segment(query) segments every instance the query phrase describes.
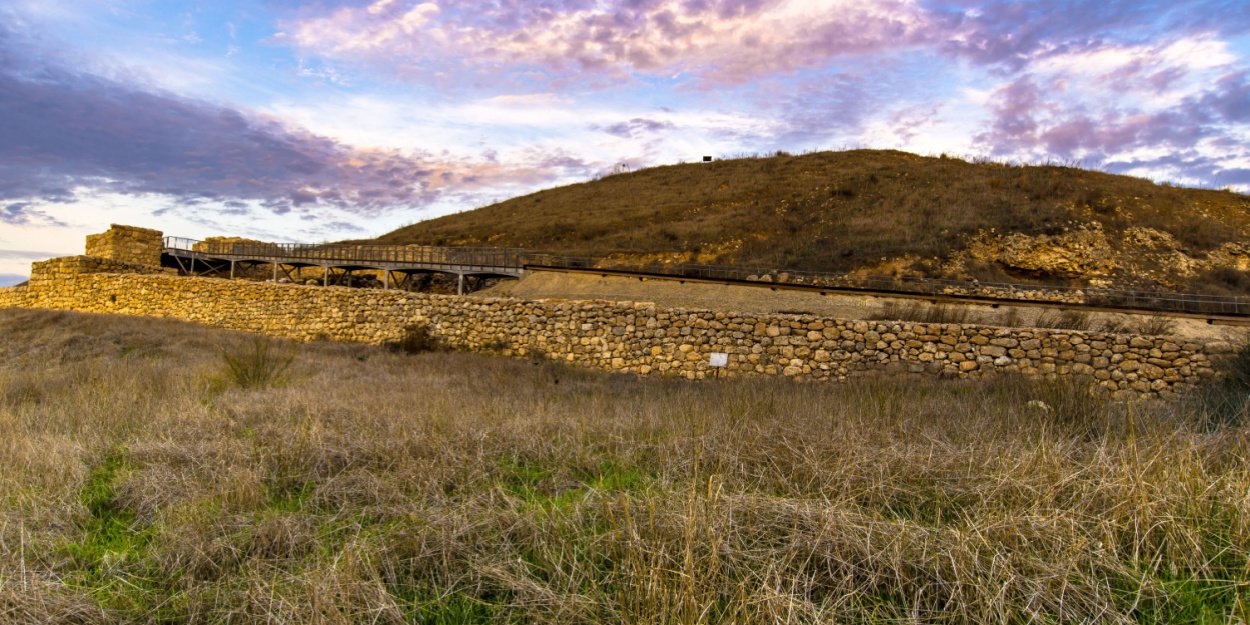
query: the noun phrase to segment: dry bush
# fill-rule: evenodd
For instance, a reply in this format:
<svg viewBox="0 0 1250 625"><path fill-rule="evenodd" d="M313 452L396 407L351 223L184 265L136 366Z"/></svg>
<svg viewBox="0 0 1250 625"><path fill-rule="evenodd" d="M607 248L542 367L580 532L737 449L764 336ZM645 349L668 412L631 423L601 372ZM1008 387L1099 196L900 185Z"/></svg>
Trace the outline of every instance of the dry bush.
<svg viewBox="0 0 1250 625"><path fill-rule="evenodd" d="M1250 270L1240 269L1232 267L1215 267L1202 272L1193 278L1187 286L1187 290L1194 292L1225 296L1244 297L1250 290Z"/></svg>
<svg viewBox="0 0 1250 625"><path fill-rule="evenodd" d="M1244 615L1250 581L1250 433L1242 423L1211 430L1201 411L1183 402L1119 403L1099 400L1074 381L1003 378L990 382L865 378L834 385L734 379L700 383L605 374L509 359L440 352L416 359L381 349L313 343L293 354L301 375L264 391L205 393L196 379L219 367L213 347L240 337L190 326L66 315L43 327L40 314L0 311L0 331L6 334L0 384L47 385L0 407L0 619L15 622L360 623L832 623L925 622L1177 623L1230 622ZM156 347L140 359L105 347L122 335ZM90 345L80 359L62 357Z"/></svg>
<svg viewBox="0 0 1250 625"><path fill-rule="evenodd" d="M244 389L261 388L272 386L284 380L294 358L292 351L276 341L261 337L254 337L240 345L235 345L221 348L218 353L221 359L219 379Z"/></svg>
<svg viewBox="0 0 1250 625"><path fill-rule="evenodd" d="M1063 309L1065 310L1044 309L1033 322L1035 327L1065 330L1074 330L1087 331L1092 329L1091 314L1086 311Z"/></svg>
<svg viewBox="0 0 1250 625"><path fill-rule="evenodd" d="M1132 333L1132 327L1129 322L1118 317L1109 316L1107 316L1098 324L1097 329L1099 332L1115 334Z"/></svg>
<svg viewBox="0 0 1250 625"><path fill-rule="evenodd" d="M910 301L903 303L888 301L882 305L881 310L871 315L869 319L925 323L956 324L977 323L981 321L980 317L972 313L968 307L959 305L943 304L927 304L922 302Z"/></svg>
<svg viewBox="0 0 1250 625"><path fill-rule="evenodd" d="M1170 335L1175 332L1177 325L1176 319L1163 315L1149 315L1137 317L1132 327L1137 334L1163 336Z"/></svg>
<svg viewBox="0 0 1250 625"><path fill-rule="evenodd" d="M1217 428L1250 424L1250 343L1245 343L1228 357L1217 363L1219 370L1217 376L1205 381L1190 398L1196 410L1211 427Z"/></svg>

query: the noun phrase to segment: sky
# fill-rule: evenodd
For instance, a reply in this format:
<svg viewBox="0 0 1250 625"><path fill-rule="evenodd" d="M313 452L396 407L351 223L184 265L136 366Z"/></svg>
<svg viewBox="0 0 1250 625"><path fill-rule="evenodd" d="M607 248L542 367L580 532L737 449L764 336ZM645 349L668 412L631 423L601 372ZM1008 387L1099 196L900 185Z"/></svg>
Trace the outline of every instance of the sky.
<svg viewBox="0 0 1250 625"><path fill-rule="evenodd" d="M318 242L375 236L410 223L625 169L772 152L876 148L1016 162L1076 165L1186 185L1250 192L1250 1L926 0L732 0L252 1L0 0L0 285L24 281L32 260L82 252L83 237L118 223L156 228L182 238L228 235L278 241Z"/></svg>

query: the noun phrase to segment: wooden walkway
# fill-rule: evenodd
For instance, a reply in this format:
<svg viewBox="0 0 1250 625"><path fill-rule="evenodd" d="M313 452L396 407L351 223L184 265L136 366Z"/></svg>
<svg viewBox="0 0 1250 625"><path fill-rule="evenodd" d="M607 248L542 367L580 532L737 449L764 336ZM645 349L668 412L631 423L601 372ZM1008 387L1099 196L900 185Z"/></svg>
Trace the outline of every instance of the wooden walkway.
<svg viewBox="0 0 1250 625"><path fill-rule="evenodd" d="M174 265L191 275L222 274L228 270L230 277L234 277L237 266L271 265L274 281L284 276L291 279L291 270L304 267L322 267L322 283L328 286L332 273L339 272L348 274L357 270L375 270L383 272L383 287L402 286L415 274L441 273L458 276L458 293L464 293L466 277L519 277L524 274L526 265L546 256L532 254L515 248L484 248L417 246L227 242L208 242L167 236L164 241L164 253Z"/></svg>

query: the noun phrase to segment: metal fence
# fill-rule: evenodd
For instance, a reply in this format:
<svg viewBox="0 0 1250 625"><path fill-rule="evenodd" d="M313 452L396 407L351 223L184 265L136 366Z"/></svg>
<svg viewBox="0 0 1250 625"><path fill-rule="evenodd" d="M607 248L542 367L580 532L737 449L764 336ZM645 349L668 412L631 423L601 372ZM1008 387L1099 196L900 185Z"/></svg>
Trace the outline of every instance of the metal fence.
<svg viewBox="0 0 1250 625"><path fill-rule="evenodd" d="M524 250L512 248L452 247L360 244L321 244L201 241L175 237L165 237L165 248L215 258L225 259L252 258L280 260L318 264L327 262L342 263L483 267L509 269L520 269L524 267L527 254Z"/></svg>
<svg viewBox="0 0 1250 625"><path fill-rule="evenodd" d="M1098 306L1188 313L1250 316L1250 298L1124 289L985 282L901 276L897 277L787 270L772 268L693 264L639 267L590 257L573 257L530 252L515 248L455 247L358 244L319 244L200 241L176 237L165 237L165 245L168 250L221 259L254 258L315 264L334 263L443 266L493 268L518 271L527 267L639 271L665 276L713 280L780 283L791 285L940 296L970 296L1015 301L1045 301Z"/></svg>
<svg viewBox="0 0 1250 625"><path fill-rule="evenodd" d="M793 285L939 296L970 296L1028 302L1059 302L1116 308L1128 308L1200 314L1241 315L1250 316L1250 297L1234 297L1200 294L1090 287L1077 287L1015 283L991 283L975 281L904 276L895 277L839 273L826 273L768 268L715 265L683 264L642 269L648 273L700 279L773 283ZM594 268L638 271L638 267L614 266L591 259L542 256L542 262L531 264L571 269Z"/></svg>

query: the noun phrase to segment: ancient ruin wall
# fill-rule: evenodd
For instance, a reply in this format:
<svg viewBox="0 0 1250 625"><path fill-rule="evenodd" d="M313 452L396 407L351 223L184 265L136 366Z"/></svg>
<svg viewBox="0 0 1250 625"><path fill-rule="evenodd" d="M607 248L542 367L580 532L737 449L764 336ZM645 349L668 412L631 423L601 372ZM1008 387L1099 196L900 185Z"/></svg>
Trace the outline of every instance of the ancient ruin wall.
<svg viewBox="0 0 1250 625"><path fill-rule="evenodd" d="M399 339L411 323L427 324L434 334L456 348L516 355L540 353L549 358L599 369L699 378L712 374L707 362L712 351L729 354L725 375L782 376L813 380L842 379L860 372L898 370L977 378L1002 372L1085 375L1118 394L1173 393L1213 373L1209 356L1224 348L1155 337L1037 329L1010 329L969 325L837 320L806 315L742 314L608 302L466 298L382 290L321 287L149 274L83 273L64 270L65 259L54 259L61 270L43 272L27 286L0 290L0 307L22 307L175 318L212 326L302 340L325 339L380 344Z"/></svg>
<svg viewBox="0 0 1250 625"><path fill-rule="evenodd" d="M130 264L160 267L163 248L162 232L151 229L113 224L107 232L86 236L86 256L106 259Z"/></svg>
<svg viewBox="0 0 1250 625"><path fill-rule="evenodd" d="M164 273L177 274L175 269L163 269L158 266L131 263L92 256L71 256L54 258L44 261L32 263L30 282L51 289L59 288L60 284L70 282L75 275L88 273L128 273L135 274Z"/></svg>

